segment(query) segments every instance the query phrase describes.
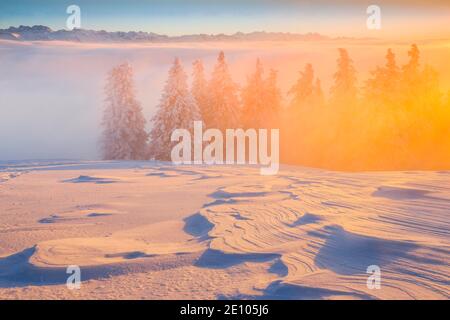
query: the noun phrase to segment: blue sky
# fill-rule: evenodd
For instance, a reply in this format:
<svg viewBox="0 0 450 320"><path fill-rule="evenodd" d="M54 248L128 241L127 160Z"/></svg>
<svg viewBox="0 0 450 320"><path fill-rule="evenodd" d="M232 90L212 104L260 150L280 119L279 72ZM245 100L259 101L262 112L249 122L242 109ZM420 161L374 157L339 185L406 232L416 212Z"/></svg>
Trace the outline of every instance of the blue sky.
<svg viewBox="0 0 450 320"><path fill-rule="evenodd" d="M334 1L318 0L314 1L276 0L164 0L97 0L0 0L0 29L11 26L43 24L55 29L64 29L67 17L66 10L67 6L74 4L81 6L82 28L98 30L119 31L149 31L171 35L202 33L226 33L259 31L308 32L318 32L330 35L369 36L375 35L366 28L366 7L374 1ZM375 2L380 4L387 26L404 27L406 33L411 31L408 25L416 26L418 21L433 21L429 28L422 23L420 27L422 32L446 28L450 5L444 1L415 1L403 2L399 0L380 0Z"/></svg>

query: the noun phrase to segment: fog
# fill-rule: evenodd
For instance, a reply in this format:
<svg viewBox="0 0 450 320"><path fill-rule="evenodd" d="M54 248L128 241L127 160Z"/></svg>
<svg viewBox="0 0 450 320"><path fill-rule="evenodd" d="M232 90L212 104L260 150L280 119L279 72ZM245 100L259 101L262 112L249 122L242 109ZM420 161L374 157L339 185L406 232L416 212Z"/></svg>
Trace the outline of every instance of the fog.
<svg viewBox="0 0 450 320"><path fill-rule="evenodd" d="M175 57L180 57L186 72L190 75L192 62L197 58L203 59L208 77L219 51L224 50L234 80L241 85L245 83L246 75L253 71L256 57L260 57L266 70L273 68L278 69L280 86L284 94L292 86L305 63L313 63L316 74L322 80L324 91L328 91L337 55L337 48L341 46L348 48L358 70L359 80L365 80L370 69L383 62L386 44L379 45L331 43L234 43L145 45L119 44L72 44L52 42L27 43L2 41L0 45L0 160L41 159L99 159L98 143L101 132L100 124L103 106L103 89L107 73L114 66L124 61L130 62L134 70L137 97L143 108L148 125L157 105L169 68ZM432 46L424 49L424 60L445 66L444 59L449 47ZM395 48L400 63L405 62L408 43ZM448 80L444 76L443 83L448 85ZM449 71L445 70L444 74L448 77Z"/></svg>

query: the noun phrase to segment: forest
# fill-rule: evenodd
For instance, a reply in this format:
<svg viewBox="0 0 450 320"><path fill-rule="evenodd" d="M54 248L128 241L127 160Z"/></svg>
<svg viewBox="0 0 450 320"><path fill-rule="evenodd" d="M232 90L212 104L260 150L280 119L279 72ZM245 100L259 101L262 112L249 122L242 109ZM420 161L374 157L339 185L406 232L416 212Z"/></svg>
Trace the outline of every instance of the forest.
<svg viewBox="0 0 450 320"><path fill-rule="evenodd" d="M369 79L358 81L355 65L346 49L339 47L332 87L326 95L319 80L314 73L314 65L307 63L301 68L298 78L284 98L277 84L278 70L264 70L263 62L256 58L254 72L248 75L246 83L239 85L233 81L224 53L220 51L212 73L207 77L201 60L194 61L190 80L180 60L176 57L170 69L154 118L149 119L151 130L147 132L146 127L147 119L143 116L141 104L136 98L131 64L124 63L112 69L107 77L101 146L104 159L124 159L129 160L152 159L169 161L171 149L177 143L170 141L171 133L178 128L192 131L194 121L203 121L204 128L215 128L224 131L231 128L280 129L280 163L349 171L372 170L437 170L450 168L450 91L445 92L440 88L438 72L431 66L421 64L419 48L413 43L408 52L408 62L403 65L397 65L395 52L388 48L384 64L371 71Z"/></svg>

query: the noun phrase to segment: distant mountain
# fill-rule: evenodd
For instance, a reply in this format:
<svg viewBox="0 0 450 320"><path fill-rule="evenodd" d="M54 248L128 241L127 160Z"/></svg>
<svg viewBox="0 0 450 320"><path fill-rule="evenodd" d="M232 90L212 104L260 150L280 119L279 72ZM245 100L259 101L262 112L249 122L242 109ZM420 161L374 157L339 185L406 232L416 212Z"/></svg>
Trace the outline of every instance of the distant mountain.
<svg viewBox="0 0 450 320"><path fill-rule="evenodd" d="M71 31L65 30L57 30L55 31L48 27L40 25L31 26L10 27L7 29L0 29L0 39L14 40L19 41L52 41L57 40L61 41L82 42L191 42L214 41L275 41L298 40L305 40L312 41L329 39L328 37L315 33L300 34L276 32L263 32L265 31L246 33L239 32L230 35L222 34L202 34L175 36L169 36L139 31L139 32L132 31L128 32L115 32L99 31L80 29L75 29Z"/></svg>

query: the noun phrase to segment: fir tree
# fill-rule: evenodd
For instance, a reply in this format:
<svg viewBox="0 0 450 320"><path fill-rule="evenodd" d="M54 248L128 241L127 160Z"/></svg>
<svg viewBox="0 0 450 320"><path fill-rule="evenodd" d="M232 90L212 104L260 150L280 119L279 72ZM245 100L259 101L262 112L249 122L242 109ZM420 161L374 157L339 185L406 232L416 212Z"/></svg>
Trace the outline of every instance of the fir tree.
<svg viewBox="0 0 450 320"><path fill-rule="evenodd" d="M208 86L209 101L207 109L205 113L204 120L206 127L213 128L217 128L223 131L228 128L236 128L239 124L240 108L237 90L238 88L236 84L232 81L225 58L224 53L220 52Z"/></svg>
<svg viewBox="0 0 450 320"><path fill-rule="evenodd" d="M288 92L289 95L293 95L293 98L291 104L292 107L302 107L308 104L311 104L313 98L314 90L314 73L313 68L311 64L306 64L304 70L300 72L300 76L296 83Z"/></svg>
<svg viewBox="0 0 450 320"><path fill-rule="evenodd" d="M264 96L265 106L260 126L267 126L274 125L278 123L281 111L282 105L282 95L277 83L277 71L271 68L269 75L265 81L265 87Z"/></svg>
<svg viewBox="0 0 450 320"><path fill-rule="evenodd" d="M208 85L204 73L204 69L203 64L201 60L196 60L193 64L193 72L192 76L193 76L191 92L194 99L198 107L202 119L204 119L207 112L208 102Z"/></svg>
<svg viewBox="0 0 450 320"><path fill-rule="evenodd" d="M353 61L349 57L347 50L340 48L339 51L339 57L337 61L338 68L334 75L334 83L331 89L331 99L333 103L341 106L352 105L356 102L357 97L356 76L356 71L353 65Z"/></svg>
<svg viewBox="0 0 450 320"><path fill-rule="evenodd" d="M134 94L133 77L132 69L129 64L125 63L113 69L109 74L105 91L106 96L104 113L102 122L103 128L103 132L101 141L103 158L106 160L132 160L145 159L147 156L147 143L148 135L145 130L145 119L142 113L142 109Z"/></svg>
<svg viewBox="0 0 450 320"><path fill-rule="evenodd" d="M395 81L396 83L399 73L399 69L397 65L395 55L390 48L389 48L386 55L386 63L385 68L386 78L390 80L391 81Z"/></svg>
<svg viewBox="0 0 450 320"><path fill-rule="evenodd" d="M259 59L257 59L255 72L247 78L247 83L242 92L242 123L245 128L264 128L276 123L281 106L281 93L277 85L277 72L272 69L266 79L264 77L264 72L262 64Z"/></svg>
<svg viewBox="0 0 450 320"><path fill-rule="evenodd" d="M242 122L243 126L248 128L261 126L262 118L264 112L265 106L265 83L263 77L263 67L259 59L257 59L255 72L251 76L247 78L247 82L246 86L242 89Z"/></svg>
<svg viewBox="0 0 450 320"><path fill-rule="evenodd" d="M304 70L300 72L300 76L296 83L288 92L288 94L293 96L290 106L295 109L312 108L323 105L324 101L324 97L323 92L321 87L321 83L319 79L314 80L314 72L313 68L311 64L306 64Z"/></svg>
<svg viewBox="0 0 450 320"><path fill-rule="evenodd" d="M407 64L403 67L403 70L405 78L411 78L415 79L418 78L419 74L420 58L420 52L416 44L413 44L408 52L408 55L410 59Z"/></svg>
<svg viewBox="0 0 450 320"><path fill-rule="evenodd" d="M152 158L160 160L170 160L170 155L172 148L177 142L172 142L171 139L172 132L176 129L185 129L192 130L194 121L200 120L198 108L188 88L187 81L187 77L178 58L176 58L171 68L155 115L152 120L153 126L150 134L151 142L150 150Z"/></svg>
<svg viewBox="0 0 450 320"><path fill-rule="evenodd" d="M390 48L386 55L386 63L384 67L378 67L370 73L373 76L366 81L365 97L375 104L380 104L384 106L391 106L398 101L399 80L399 69L396 63L395 55Z"/></svg>

